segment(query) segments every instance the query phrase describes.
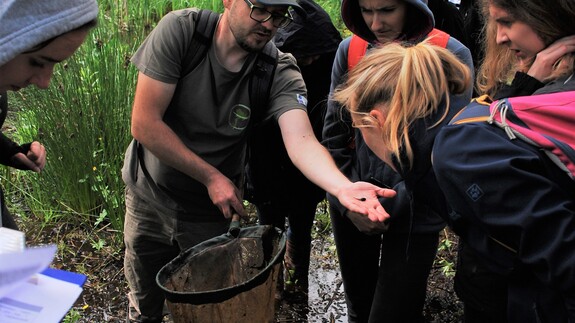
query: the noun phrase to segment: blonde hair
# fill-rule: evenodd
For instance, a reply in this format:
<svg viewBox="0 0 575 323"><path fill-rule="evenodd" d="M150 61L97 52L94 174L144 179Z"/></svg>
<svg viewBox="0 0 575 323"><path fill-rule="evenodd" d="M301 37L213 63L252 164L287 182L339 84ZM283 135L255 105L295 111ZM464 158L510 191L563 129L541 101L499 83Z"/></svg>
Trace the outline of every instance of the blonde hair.
<svg viewBox="0 0 575 323"><path fill-rule="evenodd" d="M376 122L368 113L378 105L386 104L382 139L384 144L400 161L403 152L408 159L410 168L413 166L413 151L409 136L410 126L416 121L438 112L441 102L445 99L445 106L449 107L449 95L464 93L471 84L471 73L468 67L453 54L447 50L424 41L413 46L391 43L370 51L350 72L347 81L334 92L334 100L354 114L359 115L361 121L354 124L354 127L370 127L377 126ZM429 128L434 127L444 119L448 111L446 107L440 119Z"/></svg>
<svg viewBox="0 0 575 323"><path fill-rule="evenodd" d="M494 95L502 84L507 84L511 82L516 71L527 72L532 64L527 64L521 68L518 65L518 61L513 52L508 49L506 45L500 45L496 43L497 31L497 24L489 17L489 6L492 5L504 10L515 19L530 26L546 46L563 37L573 34L575 27L575 1L571 0L481 0L482 14L485 22L482 33L484 52L484 58L478 70L476 83L476 87L479 93ZM575 54L569 53L558 60L554 66L553 73L542 81L546 83L563 76L573 73Z"/></svg>

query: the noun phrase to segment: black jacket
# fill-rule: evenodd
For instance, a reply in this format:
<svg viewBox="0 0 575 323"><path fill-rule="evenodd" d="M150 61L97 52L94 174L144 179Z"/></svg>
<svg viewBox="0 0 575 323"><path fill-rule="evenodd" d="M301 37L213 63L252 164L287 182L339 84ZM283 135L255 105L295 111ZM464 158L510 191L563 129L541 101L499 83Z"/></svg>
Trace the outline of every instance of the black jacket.
<svg viewBox="0 0 575 323"><path fill-rule="evenodd" d="M29 150L31 144L26 144L21 146L16 143L2 133L0 131L0 164L21 169L28 169L28 168L18 163L14 163L11 159L15 154L20 152L25 153ZM4 123L8 113L7 95L5 91L4 93L0 93L0 128Z"/></svg>
<svg viewBox="0 0 575 323"><path fill-rule="evenodd" d="M307 110L316 137L320 140L327 98L329 92L331 70L337 47L341 39L339 32L332 23L328 14L317 4L311 0L302 0L298 2L306 13L305 17L295 12L291 12L295 20L285 28L279 29L273 40L279 50L292 54L297 59L307 90L307 97L308 101ZM247 182L245 196L247 200L255 204L267 202L280 203L297 203L303 199L319 202L325 198L325 192L307 179L292 163L285 148L279 127L275 121L254 125L253 134L250 138L248 166L246 170ZM311 56L319 56L309 65L300 64L301 59Z"/></svg>

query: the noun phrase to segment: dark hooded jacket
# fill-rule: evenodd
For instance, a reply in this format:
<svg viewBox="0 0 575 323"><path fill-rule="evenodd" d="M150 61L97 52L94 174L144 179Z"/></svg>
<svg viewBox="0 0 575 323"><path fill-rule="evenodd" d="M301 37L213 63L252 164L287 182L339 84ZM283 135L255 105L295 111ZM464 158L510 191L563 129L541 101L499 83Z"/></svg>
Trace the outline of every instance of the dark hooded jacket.
<svg viewBox="0 0 575 323"><path fill-rule="evenodd" d="M0 133L0 164L21 169L28 169L27 167L18 163L13 162L11 159L15 154L21 152L26 154L29 149L31 144L26 144L21 146L14 142L9 138L2 133ZM5 91L4 93L0 93L0 126L2 126L7 116L8 109L7 94Z"/></svg>
<svg viewBox="0 0 575 323"><path fill-rule="evenodd" d="M340 33L331 21L329 14L320 6L312 0L299 0L298 2L305 13L305 15L294 12L292 12L293 20L287 27L279 29L272 40L281 51L292 54L298 60L304 57L319 55L336 51L338 46L342 39Z"/></svg>
<svg viewBox="0 0 575 323"><path fill-rule="evenodd" d="M575 183L565 172L555 165L542 150L521 140L510 140L504 130L482 121L445 126L437 136L433 151L433 167L437 175L437 180L450 205L449 221L454 230L476 254L488 268L498 273L509 276L509 314L511 322L575 322ZM495 96L501 98L501 94L526 96L575 90L575 78L571 76L553 81L545 85L525 74L517 74L511 87L505 87Z"/></svg>
<svg viewBox="0 0 575 323"><path fill-rule="evenodd" d="M438 116L434 116L413 125L413 135L411 139L414 146L415 161L413 170L401 169L399 175L372 153L363 140L359 130L352 128L349 114L331 99L328 104L323 131L323 143L330 152L340 170L353 181L362 180L389 187L397 191L398 195L392 199L381 199L382 204L391 216L389 230L400 232L437 232L446 225L441 216L445 209L442 203L434 203L443 200L443 196L431 194L440 190L427 186L433 182L433 175L431 171L430 154L435 135L441 125L428 130L428 126L434 123ZM405 20L407 25L400 40L415 43L425 39L434 26L434 15L422 0L405 0L408 5L408 9ZM347 27L356 35L366 40L372 45L376 42L376 37L364 22L357 0L342 0L342 17ZM332 80L331 91L344 82L348 69L348 52L351 36L340 43L332 71ZM473 71L473 65L470 51L457 39L450 37L446 47ZM471 100L471 86L467 94L450 97L450 111L447 119ZM340 208L343 214L344 208L334 199L330 199L331 203ZM445 105L439 111L439 116L443 113Z"/></svg>
<svg viewBox="0 0 575 323"><path fill-rule="evenodd" d="M292 54L298 61L305 57L318 56L313 63L307 65L299 64L302 76L306 84L308 104L308 115L315 134L320 139L323 125L323 121L330 84L330 71L338 45L342 39L340 33L332 23L328 13L312 0L300 0L299 4L305 13L293 12L294 21L285 28L278 29L273 41L280 51ZM253 203L260 204L269 202L279 205L300 202L304 199L308 201L319 202L325 198L325 191L311 182L295 167L290 159L283 142L281 132L276 122L262 122L254 127L250 142L250 157L246 170L247 180L244 198Z"/></svg>
<svg viewBox="0 0 575 323"><path fill-rule="evenodd" d="M11 158L17 153L21 152L25 154L27 153L30 147L30 143L21 146L17 144L0 132L0 164L20 169L28 169L26 166L18 162L11 161ZM1 219L0 226L7 227L13 229L18 229L11 215L6 207L2 190L0 187L0 195ZM0 93L0 126L3 125L8 113L8 108L7 93Z"/></svg>

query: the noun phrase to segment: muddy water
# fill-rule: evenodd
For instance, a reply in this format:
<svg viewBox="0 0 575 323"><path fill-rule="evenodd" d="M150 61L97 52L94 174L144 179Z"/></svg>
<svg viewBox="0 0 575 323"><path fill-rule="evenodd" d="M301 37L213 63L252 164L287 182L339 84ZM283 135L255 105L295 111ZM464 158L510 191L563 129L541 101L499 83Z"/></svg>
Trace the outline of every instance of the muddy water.
<svg viewBox="0 0 575 323"><path fill-rule="evenodd" d="M317 239L313 241L309 277L309 291L307 300L299 298L295 299L289 298L282 300L280 305L276 314L276 322L308 322L312 323L337 322L347 322L347 314L344 296L344 292L335 252L328 241L329 239Z"/></svg>
<svg viewBox="0 0 575 323"><path fill-rule="evenodd" d="M344 299L344 291L340 275L338 269L318 267L312 274L310 281L310 288L309 301L311 310L308 316L308 322L347 322L346 307Z"/></svg>

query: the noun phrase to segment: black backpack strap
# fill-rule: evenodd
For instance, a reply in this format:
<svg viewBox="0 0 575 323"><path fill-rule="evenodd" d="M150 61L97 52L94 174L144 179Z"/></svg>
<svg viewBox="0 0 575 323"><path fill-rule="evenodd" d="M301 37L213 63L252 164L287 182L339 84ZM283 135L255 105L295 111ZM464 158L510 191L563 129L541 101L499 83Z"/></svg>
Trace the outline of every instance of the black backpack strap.
<svg viewBox="0 0 575 323"><path fill-rule="evenodd" d="M255 146L261 145L262 138L254 134L259 134L258 129L262 129L263 113L269 103L270 94L278 59L278 49L274 43L270 40L264 47L257 57L252 72L249 83L249 93L251 109L252 114L250 118L251 129L249 130L251 134L248 137L248 143L245 162L245 174L243 188L244 198L250 202L255 203L261 194L257 193L253 183L254 176L252 171L254 159L251 157L257 155L252 152Z"/></svg>
<svg viewBox="0 0 575 323"><path fill-rule="evenodd" d="M221 14L205 9L203 9L196 13L192 13L196 16L195 23L194 32L183 61L186 65L182 67L181 78L188 74L203 60L212 41L213 37L220 15Z"/></svg>
<svg viewBox="0 0 575 323"><path fill-rule="evenodd" d="M196 16L195 21L194 32L183 60L184 64L182 67L180 78L182 78L188 74L203 60L212 41L213 37L220 15L212 11L203 9L198 12L191 13ZM141 168L148 182L154 189L159 191L160 189L149 174L143 159L144 148L138 141L134 139L134 143L137 156L138 164ZM137 175L137 169L135 173Z"/></svg>
<svg viewBox="0 0 575 323"><path fill-rule="evenodd" d="M275 71L277 65L278 51L274 43L270 41L264 47L256 59L249 85L250 104L254 113L253 119L257 122L261 121L261 113L268 103ZM183 61L187 63L182 69L181 77L183 77L191 72L204 58L211 44L216 27L221 14L205 9L203 9L193 14L197 15L195 22L195 29L187 51Z"/></svg>
<svg viewBox="0 0 575 323"><path fill-rule="evenodd" d="M250 102L253 114L251 120L257 123L262 121L263 110L265 109L269 102L269 98L273 81L278 59L278 50L275 44L270 41L264 47L261 53L259 53L254 66L250 80L249 88Z"/></svg>

